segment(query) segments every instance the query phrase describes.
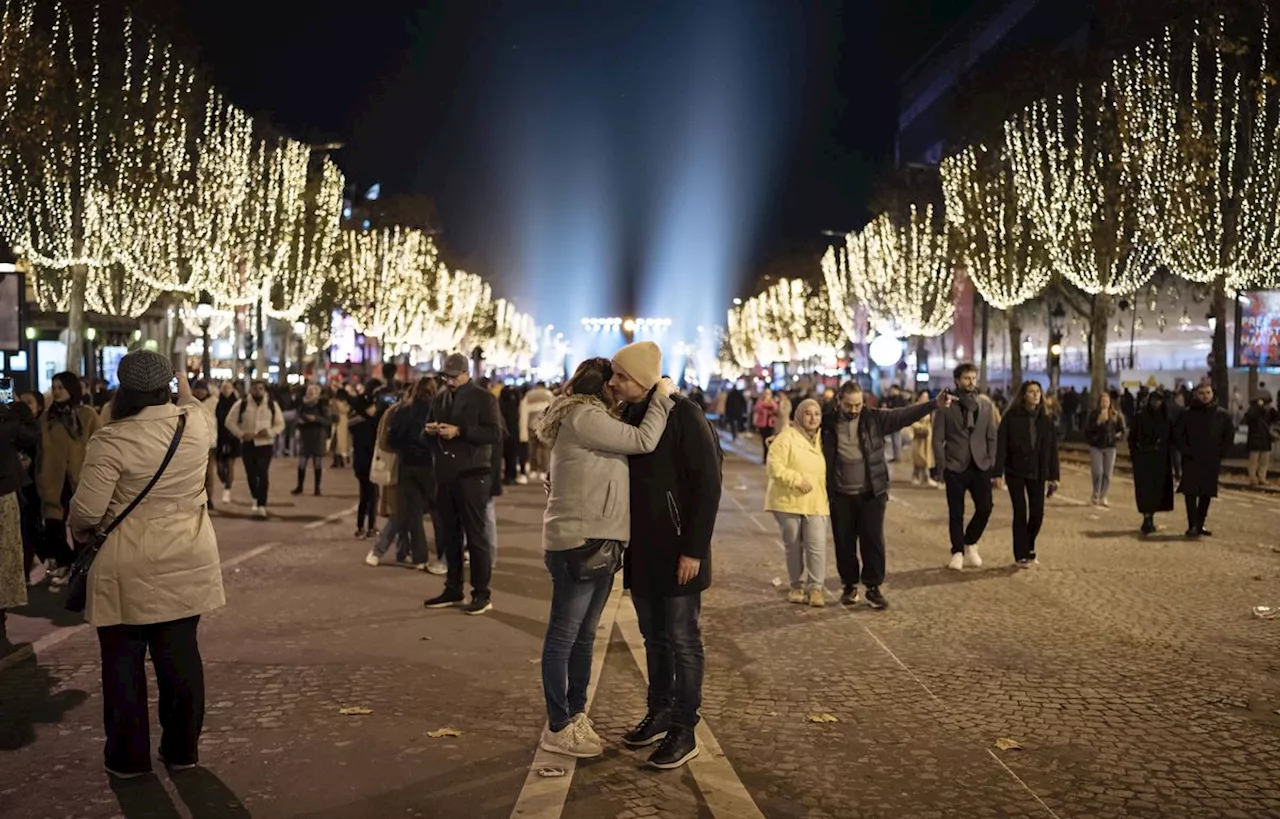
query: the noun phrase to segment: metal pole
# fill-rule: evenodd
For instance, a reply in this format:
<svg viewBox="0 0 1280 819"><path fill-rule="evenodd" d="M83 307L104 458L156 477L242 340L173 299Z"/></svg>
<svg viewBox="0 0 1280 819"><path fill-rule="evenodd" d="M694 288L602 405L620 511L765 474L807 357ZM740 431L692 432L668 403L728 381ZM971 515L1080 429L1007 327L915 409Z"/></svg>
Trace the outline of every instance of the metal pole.
<svg viewBox="0 0 1280 819"><path fill-rule="evenodd" d="M201 322L202 340L202 369L201 374L202 378L208 380L211 376L210 324L209 321Z"/></svg>

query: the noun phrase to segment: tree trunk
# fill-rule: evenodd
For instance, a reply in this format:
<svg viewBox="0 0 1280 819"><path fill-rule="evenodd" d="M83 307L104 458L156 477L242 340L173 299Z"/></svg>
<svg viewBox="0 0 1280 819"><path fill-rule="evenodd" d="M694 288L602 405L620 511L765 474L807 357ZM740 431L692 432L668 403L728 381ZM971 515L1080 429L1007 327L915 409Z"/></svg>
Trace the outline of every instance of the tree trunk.
<svg viewBox="0 0 1280 819"><path fill-rule="evenodd" d="M1114 311L1114 299L1109 295L1102 292L1094 296L1090 318L1090 353L1091 393L1094 397L1107 390L1107 361L1106 350L1109 321Z"/></svg>
<svg viewBox="0 0 1280 819"><path fill-rule="evenodd" d="M1229 407L1229 388L1227 351L1226 320L1228 299L1224 277L1220 276L1215 280L1212 302L1212 314L1215 319L1212 342L1212 364L1210 368L1210 377L1218 403L1223 407Z"/></svg>
<svg viewBox="0 0 1280 819"><path fill-rule="evenodd" d="M1022 339L1022 328L1017 308L1013 307L1006 311L1006 315L1008 323L1010 348L1009 347L1010 382L1008 389L1008 394L1013 395L1019 388L1022 382L1023 376L1021 349Z"/></svg>
<svg viewBox="0 0 1280 819"><path fill-rule="evenodd" d="M74 265L67 271L71 278L68 311L68 327L66 353L66 371L83 376L86 372L84 365L85 352L84 341L85 329L85 304L88 270L86 265Z"/></svg>

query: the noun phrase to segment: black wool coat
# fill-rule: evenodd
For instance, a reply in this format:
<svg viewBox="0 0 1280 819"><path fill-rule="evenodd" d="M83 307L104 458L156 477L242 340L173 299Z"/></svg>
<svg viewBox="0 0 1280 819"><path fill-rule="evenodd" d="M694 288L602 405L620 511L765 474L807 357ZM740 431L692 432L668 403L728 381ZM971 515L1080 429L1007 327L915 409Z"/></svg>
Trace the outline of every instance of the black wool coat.
<svg viewBox="0 0 1280 819"><path fill-rule="evenodd" d="M1130 456L1133 472L1137 507L1140 514L1149 515L1174 510L1174 481L1172 463L1172 450L1174 423L1171 419L1167 404L1157 411L1149 405L1136 415L1128 440Z"/></svg>
<svg viewBox="0 0 1280 819"><path fill-rule="evenodd" d="M1187 495L1216 497L1221 463L1232 445L1234 437L1234 426L1228 412L1215 404L1207 406L1194 401L1192 406L1180 414L1175 425L1174 441L1182 455L1182 480L1178 491Z"/></svg>
<svg viewBox="0 0 1280 819"><path fill-rule="evenodd" d="M631 541L624 558L624 585L637 597L666 598L700 593L711 585L711 545L722 488L720 449L711 426L698 406L687 398L673 394L674 403L664 431L653 453L630 456ZM685 586L677 583L677 569L681 555L701 560L699 575ZM647 411L648 399L624 409L623 419L637 426Z"/></svg>
<svg viewBox="0 0 1280 819"><path fill-rule="evenodd" d="M1057 482L1060 478L1060 471L1056 425L1053 420L1041 405L1034 414L1021 406L1012 407L1002 418L998 431L996 462L991 474L994 478L1006 475L1032 480ZM1033 445L1031 433L1032 423L1036 430L1036 440Z"/></svg>

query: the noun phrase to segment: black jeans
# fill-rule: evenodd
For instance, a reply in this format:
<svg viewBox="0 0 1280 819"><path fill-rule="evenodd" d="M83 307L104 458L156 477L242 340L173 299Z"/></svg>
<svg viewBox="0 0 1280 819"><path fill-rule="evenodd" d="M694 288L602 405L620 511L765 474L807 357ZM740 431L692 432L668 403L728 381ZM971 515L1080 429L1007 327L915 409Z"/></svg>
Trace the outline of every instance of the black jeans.
<svg viewBox="0 0 1280 819"><path fill-rule="evenodd" d="M1184 496L1189 529L1198 530L1204 527L1212 498L1206 495L1200 496L1188 494Z"/></svg>
<svg viewBox="0 0 1280 819"><path fill-rule="evenodd" d="M242 457L246 474L246 479L251 497L257 505L264 508L268 505L269 485L269 467L274 454L274 445L254 445L246 442L242 448Z"/></svg>
<svg viewBox="0 0 1280 819"><path fill-rule="evenodd" d="M199 616L149 625L120 625L97 628L101 650L106 766L119 773L137 773L151 770L150 744L145 657L150 652L159 690L158 716L162 731L160 753L169 764L195 764L198 760L198 742L203 723L205 703L204 676L197 638Z"/></svg>
<svg viewBox="0 0 1280 819"><path fill-rule="evenodd" d="M831 495L830 504L838 570L844 589L851 589L861 581L866 587L877 587L884 582L886 563L884 533L884 521L888 495L879 496L869 493L858 496L838 494ZM859 547L862 559L859 564Z"/></svg>
<svg viewBox="0 0 1280 819"><path fill-rule="evenodd" d="M698 724L704 671L704 651L699 625L701 594L661 598L632 596L639 626L644 638L649 682L647 701L649 713L669 712L676 726L692 728Z"/></svg>
<svg viewBox="0 0 1280 819"><path fill-rule="evenodd" d="M490 496L492 476L485 474L458 478L440 482L437 496L440 533L444 540L447 565L446 593L463 594L463 542L464 536L470 556L470 572L474 600L489 600L493 550L487 531L487 506Z"/></svg>
<svg viewBox="0 0 1280 819"><path fill-rule="evenodd" d="M1007 474L1006 481L1013 508L1012 536L1014 556L1015 560L1029 560L1036 558L1036 539L1043 523L1045 503L1046 481L1029 479Z"/></svg>
<svg viewBox="0 0 1280 819"><path fill-rule="evenodd" d="M951 553L961 553L966 546L977 544L981 538L993 510L991 479L987 473L971 464L964 472L944 471L944 477L949 514ZM966 528L964 522L965 499L966 491L972 496L975 506L974 516Z"/></svg>
<svg viewBox="0 0 1280 819"><path fill-rule="evenodd" d="M396 517L402 532L410 544L411 558L416 565L428 562L429 548L424 526L424 517L427 513L430 502L429 496L434 479L432 467L405 464L401 463L399 470L399 478L396 486L397 496Z"/></svg>
<svg viewBox="0 0 1280 819"><path fill-rule="evenodd" d="M379 487L370 480L369 471L365 470L355 473L359 483L359 497L357 509L357 522L358 528L368 531L376 530L378 504L379 500Z"/></svg>
<svg viewBox="0 0 1280 819"><path fill-rule="evenodd" d="M504 472L503 479L506 484L512 484L515 482L519 466L519 453L520 445L518 440L514 436L510 436L505 439L503 444Z"/></svg>

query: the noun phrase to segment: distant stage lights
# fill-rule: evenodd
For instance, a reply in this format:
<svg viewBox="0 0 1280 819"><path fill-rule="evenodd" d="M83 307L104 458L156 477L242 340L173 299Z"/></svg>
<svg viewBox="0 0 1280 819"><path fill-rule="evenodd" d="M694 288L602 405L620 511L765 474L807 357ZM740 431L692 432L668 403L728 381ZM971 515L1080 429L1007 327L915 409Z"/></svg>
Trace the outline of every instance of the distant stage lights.
<svg viewBox="0 0 1280 819"><path fill-rule="evenodd" d="M640 318L604 317L602 318L582 318L581 326L589 332L621 332L632 333L642 330L665 330L673 324L672 318Z"/></svg>

